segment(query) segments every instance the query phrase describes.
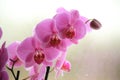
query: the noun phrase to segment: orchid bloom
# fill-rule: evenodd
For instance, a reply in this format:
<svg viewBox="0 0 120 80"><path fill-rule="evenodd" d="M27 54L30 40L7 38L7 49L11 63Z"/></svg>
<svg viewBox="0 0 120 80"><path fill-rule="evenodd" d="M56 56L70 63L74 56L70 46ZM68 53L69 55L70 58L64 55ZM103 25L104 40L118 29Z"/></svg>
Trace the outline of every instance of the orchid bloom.
<svg viewBox="0 0 120 80"><path fill-rule="evenodd" d="M57 13L54 17L55 21L56 21L56 25L60 34L61 38L66 38L73 42L74 43L76 43L77 45L78 40L84 37L86 33L86 28L84 22L80 19L79 12L77 10L73 10L69 12L64 9L65 8L61 8L57 10Z"/></svg>
<svg viewBox="0 0 120 80"><path fill-rule="evenodd" d="M5 70L5 66L7 62L8 58L8 53L6 48L5 47L5 41L2 45L2 47L0 49L0 80L9 80L9 78L7 72Z"/></svg>
<svg viewBox="0 0 120 80"><path fill-rule="evenodd" d="M10 45L7 47L7 50L8 50L8 55L9 55L8 65L9 67L12 67L13 62L11 62L11 60L16 61L15 65L13 66L18 67L22 65L22 63L18 57L17 55L17 47L19 46L20 42L17 41L10 44ZM12 59L10 60L10 59ZM17 61L16 60L17 60Z"/></svg>
<svg viewBox="0 0 120 80"><path fill-rule="evenodd" d="M69 42L65 39L61 39L59 35L58 28L57 30L55 20L51 19L47 19L45 20L44 20L38 24L37 25L35 28L35 34L38 38L40 40L44 43L42 44L46 46L44 47L53 47L63 51L66 51L67 46L71 43Z"/></svg>
<svg viewBox="0 0 120 80"><path fill-rule="evenodd" d="M69 61L65 60L62 66L61 70L68 72L70 72L71 68L71 65Z"/></svg>
<svg viewBox="0 0 120 80"><path fill-rule="evenodd" d="M60 52L60 51L52 47L50 48L43 48L40 41L35 37L30 37L26 38L26 39L22 41L18 47L17 51L18 53L17 54L20 59L25 65L27 67L28 67L32 66L36 64L40 65L42 62L44 65L51 66L53 61L59 56Z"/></svg>
<svg viewBox="0 0 120 80"><path fill-rule="evenodd" d="M70 72L71 68L71 63L69 61L65 60L64 61L61 65L63 65L59 68L61 69L56 69L56 77L58 77L61 73L63 76L63 72Z"/></svg>

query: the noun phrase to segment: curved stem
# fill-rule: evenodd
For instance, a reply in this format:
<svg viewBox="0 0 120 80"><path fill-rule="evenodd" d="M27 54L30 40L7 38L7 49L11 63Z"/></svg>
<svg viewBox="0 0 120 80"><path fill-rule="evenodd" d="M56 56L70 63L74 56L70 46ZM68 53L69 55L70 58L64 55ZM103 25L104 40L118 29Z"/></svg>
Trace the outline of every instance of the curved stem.
<svg viewBox="0 0 120 80"><path fill-rule="evenodd" d="M85 24L89 23L87 22L94 20L92 19L87 19L89 20L85 21Z"/></svg>
<svg viewBox="0 0 120 80"><path fill-rule="evenodd" d="M7 66L6 66L8 70L10 70L15 80L16 80L16 77L12 68L10 68Z"/></svg>
<svg viewBox="0 0 120 80"><path fill-rule="evenodd" d="M12 63L13 61L12 68L10 68L7 66L6 66L8 70L10 70L15 80L19 80L20 71L17 71L17 75L16 77L14 71L14 67L15 63L19 60L17 58L15 61L11 59L10 60Z"/></svg>

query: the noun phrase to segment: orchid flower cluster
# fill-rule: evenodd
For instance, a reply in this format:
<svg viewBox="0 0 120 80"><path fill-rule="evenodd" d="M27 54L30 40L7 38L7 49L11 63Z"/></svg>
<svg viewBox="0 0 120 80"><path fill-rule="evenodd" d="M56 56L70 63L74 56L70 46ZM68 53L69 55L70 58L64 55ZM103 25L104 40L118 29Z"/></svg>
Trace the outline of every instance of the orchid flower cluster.
<svg viewBox="0 0 120 80"><path fill-rule="evenodd" d="M64 72L68 72L71 70L71 66L70 62L66 59L67 51L68 47L72 45L73 44L78 44L78 41L83 38L86 34L88 32L92 30L90 29L99 29L101 26L100 22L98 20L94 19L89 19L83 16L81 16L77 10L74 10L68 11L63 8L59 8L57 11L56 15L51 19L46 19L42 21L36 25L33 31L33 35L30 36L26 38L22 41L16 41L7 46L7 48L5 48L5 44L4 42L0 50L0 80L8 80L8 75L6 71L5 70L5 66L7 63L7 68L11 71L15 79L16 80L18 80L20 72L18 70L17 75L17 76L14 74L13 67L17 67L24 66L26 70L28 70L30 76L22 80L28 80L26 79L35 80L46 80L48 79L48 75L50 71L50 68L56 72L56 77L57 77ZM0 38L2 35L2 31L0 28Z"/></svg>

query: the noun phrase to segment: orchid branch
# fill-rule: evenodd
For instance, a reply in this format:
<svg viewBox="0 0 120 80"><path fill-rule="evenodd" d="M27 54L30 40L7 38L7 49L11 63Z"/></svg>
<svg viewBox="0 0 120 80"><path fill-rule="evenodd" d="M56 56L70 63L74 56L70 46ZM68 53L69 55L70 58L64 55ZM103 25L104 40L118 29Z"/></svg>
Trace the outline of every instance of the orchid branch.
<svg viewBox="0 0 120 80"><path fill-rule="evenodd" d="M19 80L20 71L18 69L17 74L17 75L16 77L14 71L14 67L15 63L19 60L17 58L15 61L11 59L10 60L12 63L13 61L12 68L10 68L7 66L6 66L8 70L10 70L15 80Z"/></svg>
<svg viewBox="0 0 120 80"><path fill-rule="evenodd" d="M45 78L45 80L49 79L48 78L49 73L50 69L50 66L45 67L47 68Z"/></svg>

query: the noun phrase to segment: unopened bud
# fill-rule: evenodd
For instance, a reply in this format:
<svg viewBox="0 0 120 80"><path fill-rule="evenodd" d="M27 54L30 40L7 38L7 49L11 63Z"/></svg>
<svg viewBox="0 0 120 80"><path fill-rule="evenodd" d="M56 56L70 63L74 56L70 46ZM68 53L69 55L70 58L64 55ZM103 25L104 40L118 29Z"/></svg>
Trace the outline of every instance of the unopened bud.
<svg viewBox="0 0 120 80"><path fill-rule="evenodd" d="M98 20L94 19L90 22L90 27L93 29L97 30L101 28L102 25L101 24Z"/></svg>

